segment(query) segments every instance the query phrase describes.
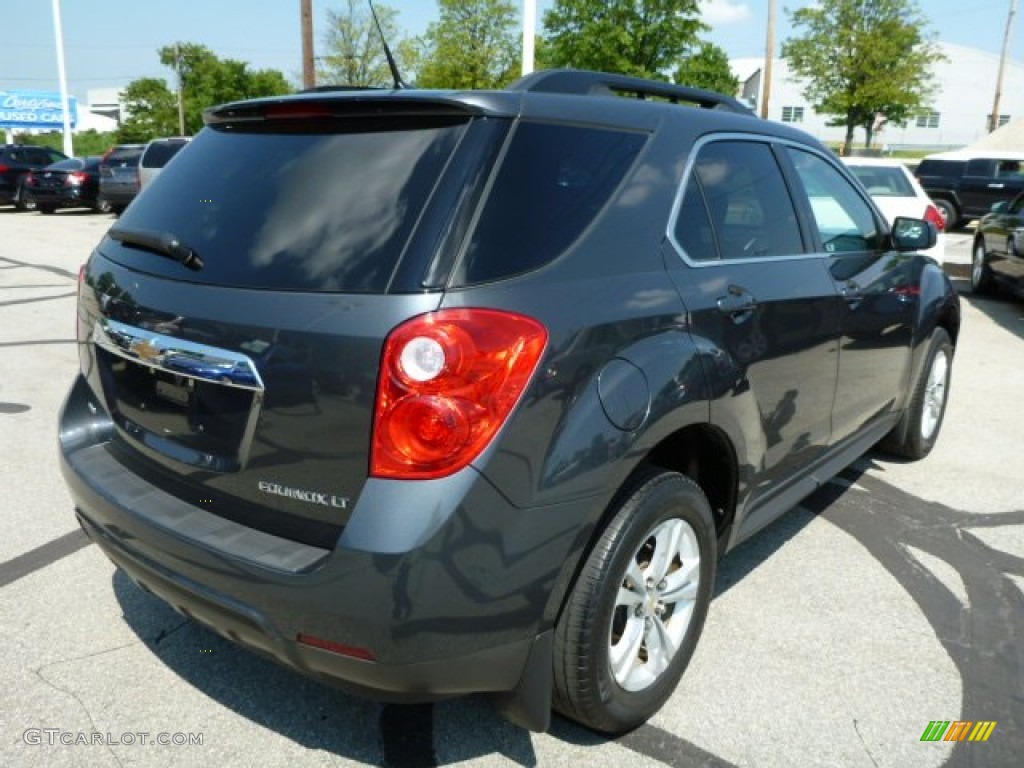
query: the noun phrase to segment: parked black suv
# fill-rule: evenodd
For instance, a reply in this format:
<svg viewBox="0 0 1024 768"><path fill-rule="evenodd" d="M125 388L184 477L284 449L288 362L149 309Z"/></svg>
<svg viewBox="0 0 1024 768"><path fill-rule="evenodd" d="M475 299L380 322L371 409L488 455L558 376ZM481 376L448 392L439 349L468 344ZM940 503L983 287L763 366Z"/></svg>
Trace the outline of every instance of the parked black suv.
<svg viewBox="0 0 1024 768"><path fill-rule="evenodd" d="M77 317L81 367L59 420L62 465L83 529L139 585L229 638L309 674L388 700L416 700L487 691L509 719L537 730L548 727L551 706L593 728L614 734L638 725L665 702L689 661L708 611L718 557L776 518L880 440L910 459L927 455L941 427L960 318L958 300L941 268L916 252L935 243L934 225L900 218L892 228L832 153L803 132L758 119L729 97L644 80L565 70L534 74L502 92L321 92L232 104L207 111L206 126L112 227L83 268Z"/></svg>
<svg viewBox="0 0 1024 768"><path fill-rule="evenodd" d="M1024 188L1024 153L1010 152L961 150L931 155L923 159L915 171L916 176L927 193L941 210L947 221L947 230L969 221L986 215L995 203L1008 201Z"/></svg>
<svg viewBox="0 0 1024 768"><path fill-rule="evenodd" d="M0 146L0 205L12 204L21 210L29 210L32 206L24 192L24 181L31 171L39 170L51 164L68 158L62 153L46 147L10 144Z"/></svg>

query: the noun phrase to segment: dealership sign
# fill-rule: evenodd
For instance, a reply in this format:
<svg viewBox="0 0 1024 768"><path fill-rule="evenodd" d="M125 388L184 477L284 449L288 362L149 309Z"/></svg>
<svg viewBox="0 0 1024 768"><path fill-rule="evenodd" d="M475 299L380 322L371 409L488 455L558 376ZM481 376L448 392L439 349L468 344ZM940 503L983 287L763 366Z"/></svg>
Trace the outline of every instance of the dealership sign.
<svg viewBox="0 0 1024 768"><path fill-rule="evenodd" d="M63 128L63 110L60 93L50 92L18 90L19 91L0 91L0 128L55 129L59 130ZM75 126L77 113L77 103L74 97L69 97L70 125Z"/></svg>

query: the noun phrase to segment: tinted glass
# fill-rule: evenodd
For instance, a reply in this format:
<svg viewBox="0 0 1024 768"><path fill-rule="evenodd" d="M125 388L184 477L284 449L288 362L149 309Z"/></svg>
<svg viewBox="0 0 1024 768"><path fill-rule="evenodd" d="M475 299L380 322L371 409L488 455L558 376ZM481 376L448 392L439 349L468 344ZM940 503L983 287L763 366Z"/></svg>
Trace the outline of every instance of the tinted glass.
<svg viewBox="0 0 1024 768"><path fill-rule="evenodd" d="M687 184L686 190L673 230L673 235L677 244L691 260L700 261L718 259L718 253L706 202L698 181L692 177Z"/></svg>
<svg viewBox="0 0 1024 768"><path fill-rule="evenodd" d="M704 193L723 259L775 257L799 254L804 251L794 206L780 169L768 144L748 141L721 141L708 144L701 149L694 166L694 171Z"/></svg>
<svg viewBox="0 0 1024 768"><path fill-rule="evenodd" d="M828 253L875 250L880 244L880 237L874 215L870 206L861 196L852 183L843 176L839 170L819 156L803 151L790 148L789 152L808 198L824 249Z"/></svg>
<svg viewBox="0 0 1024 768"><path fill-rule="evenodd" d="M871 195L877 197L916 197L915 192L904 172L898 168L875 166L859 166L853 165L848 168Z"/></svg>
<svg viewBox="0 0 1024 768"><path fill-rule="evenodd" d="M145 156L142 165L148 168L161 168L185 146L187 142L165 142L161 141L152 143L145 151Z"/></svg>
<svg viewBox="0 0 1024 768"><path fill-rule="evenodd" d="M83 169L86 165L83 160L76 158L70 158L51 164L53 165L48 166L48 170L74 171Z"/></svg>
<svg viewBox="0 0 1024 768"><path fill-rule="evenodd" d="M134 167L138 165L142 152L141 148L133 149L118 149L111 152L106 156L105 164L111 167Z"/></svg>
<svg viewBox="0 0 1024 768"><path fill-rule="evenodd" d="M963 174L966 163L961 161L930 160L926 159L919 164L916 174L920 177L928 176L951 177L958 177Z"/></svg>
<svg viewBox="0 0 1024 768"><path fill-rule="evenodd" d="M350 133L249 133L208 128L201 132L120 218L118 228L172 233L198 253L206 265L200 272L191 271L168 259L107 240L101 246L104 253L120 263L175 279L244 287L310 291L383 292L421 211L465 126L411 128L403 119L401 129Z"/></svg>
<svg viewBox="0 0 1024 768"><path fill-rule="evenodd" d="M974 159L967 162L965 173L968 176L991 176L995 175L996 161L991 159Z"/></svg>
<svg viewBox="0 0 1024 768"><path fill-rule="evenodd" d="M498 279L531 270L548 263L566 250L595 218L631 167L646 139L644 134L571 126L523 123L518 127L495 181L456 278L461 282L472 283Z"/></svg>

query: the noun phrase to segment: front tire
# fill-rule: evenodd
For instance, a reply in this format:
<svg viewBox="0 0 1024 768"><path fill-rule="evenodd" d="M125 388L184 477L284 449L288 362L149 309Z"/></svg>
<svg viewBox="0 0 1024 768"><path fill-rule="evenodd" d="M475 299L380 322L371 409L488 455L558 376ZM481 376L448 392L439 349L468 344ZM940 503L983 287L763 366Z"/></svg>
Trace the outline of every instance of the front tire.
<svg viewBox="0 0 1024 768"><path fill-rule="evenodd" d="M928 349L921 375L916 383L911 402L897 426L880 445L884 450L907 459L915 460L922 459L930 453L936 442L940 431L948 399L953 349L951 340L945 329L938 327L933 331L928 343Z"/></svg>
<svg viewBox="0 0 1024 768"><path fill-rule="evenodd" d="M992 293L994 281L991 270L987 262L984 241L980 236L975 241L972 254L971 279L972 292L981 295Z"/></svg>
<svg viewBox="0 0 1024 768"><path fill-rule="evenodd" d="M613 517L586 561L556 627L554 653L554 706L561 714L602 733L619 734L635 728L657 712L673 692L690 659L703 628L713 588L717 557L715 529L709 504L698 485L681 474L649 468L628 485L613 505Z"/></svg>
<svg viewBox="0 0 1024 768"><path fill-rule="evenodd" d="M46 205L37 205L36 209L42 214L49 215L54 213L56 209L54 206Z"/></svg>

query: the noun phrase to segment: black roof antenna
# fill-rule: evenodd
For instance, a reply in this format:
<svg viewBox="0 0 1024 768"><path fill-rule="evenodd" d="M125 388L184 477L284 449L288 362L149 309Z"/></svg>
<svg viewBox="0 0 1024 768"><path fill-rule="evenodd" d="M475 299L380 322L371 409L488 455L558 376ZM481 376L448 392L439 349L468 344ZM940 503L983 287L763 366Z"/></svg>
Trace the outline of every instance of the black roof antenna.
<svg viewBox="0 0 1024 768"><path fill-rule="evenodd" d="M369 6L378 32L381 38L388 65L393 79L393 85L395 90L406 89L410 88L402 79L395 61L374 8L372 0L367 0Z"/></svg>

